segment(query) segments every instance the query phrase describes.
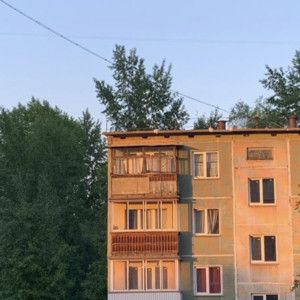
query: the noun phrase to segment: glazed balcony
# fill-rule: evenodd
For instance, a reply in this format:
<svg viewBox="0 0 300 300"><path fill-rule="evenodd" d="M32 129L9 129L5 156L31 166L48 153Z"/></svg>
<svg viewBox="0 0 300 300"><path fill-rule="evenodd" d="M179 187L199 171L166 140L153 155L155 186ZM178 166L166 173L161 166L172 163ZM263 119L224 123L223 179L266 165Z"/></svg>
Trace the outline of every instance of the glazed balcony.
<svg viewBox="0 0 300 300"><path fill-rule="evenodd" d="M115 257L121 257L144 256L151 257L149 256L158 257L176 257L178 254L178 232L122 232L118 233L114 232L111 235L111 255Z"/></svg>
<svg viewBox="0 0 300 300"><path fill-rule="evenodd" d="M126 197L134 198L134 196L155 197L173 197L177 195L176 155L176 149L173 147L142 147L138 148L118 148L112 150L111 179L111 198Z"/></svg>

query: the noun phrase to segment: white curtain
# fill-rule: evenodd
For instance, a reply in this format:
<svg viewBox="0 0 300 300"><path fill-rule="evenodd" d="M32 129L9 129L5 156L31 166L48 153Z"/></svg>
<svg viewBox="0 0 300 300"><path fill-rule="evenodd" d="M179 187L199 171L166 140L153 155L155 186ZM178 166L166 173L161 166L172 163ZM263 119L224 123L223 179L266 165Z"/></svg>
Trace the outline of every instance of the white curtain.
<svg viewBox="0 0 300 300"><path fill-rule="evenodd" d="M208 220L208 234L218 234L219 232L219 210L217 209L209 209L207 210Z"/></svg>
<svg viewBox="0 0 300 300"><path fill-rule="evenodd" d="M143 158L141 157L132 157L128 158L128 168L127 173L130 174L140 174L142 173L143 165Z"/></svg>

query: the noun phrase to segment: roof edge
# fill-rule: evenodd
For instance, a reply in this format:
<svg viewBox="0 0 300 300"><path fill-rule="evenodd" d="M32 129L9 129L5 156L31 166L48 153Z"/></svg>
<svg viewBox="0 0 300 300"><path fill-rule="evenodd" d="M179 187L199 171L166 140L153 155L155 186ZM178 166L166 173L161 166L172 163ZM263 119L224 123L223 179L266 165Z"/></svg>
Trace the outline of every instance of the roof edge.
<svg viewBox="0 0 300 300"><path fill-rule="evenodd" d="M300 128L248 128L244 129L228 129L224 130L216 129L204 129L182 130L160 130L156 129L154 130L132 131L121 131L103 132L104 136L121 137L131 137L166 136L172 136L181 135L179 136L185 135L189 136L194 135L213 135L217 134L219 135L242 134L251 134L258 133L256 134L271 133L281 134L288 133L300 133Z"/></svg>

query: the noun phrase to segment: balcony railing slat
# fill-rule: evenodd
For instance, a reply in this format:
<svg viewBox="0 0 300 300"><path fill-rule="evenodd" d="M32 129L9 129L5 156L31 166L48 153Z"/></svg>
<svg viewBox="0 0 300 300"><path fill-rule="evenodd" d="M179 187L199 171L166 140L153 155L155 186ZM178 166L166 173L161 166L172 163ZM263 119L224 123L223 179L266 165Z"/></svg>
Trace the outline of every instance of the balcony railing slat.
<svg viewBox="0 0 300 300"><path fill-rule="evenodd" d="M135 255L133 254L142 255L177 255L178 251L178 232L122 232L118 233L114 232L112 234L112 255L118 256L123 255Z"/></svg>

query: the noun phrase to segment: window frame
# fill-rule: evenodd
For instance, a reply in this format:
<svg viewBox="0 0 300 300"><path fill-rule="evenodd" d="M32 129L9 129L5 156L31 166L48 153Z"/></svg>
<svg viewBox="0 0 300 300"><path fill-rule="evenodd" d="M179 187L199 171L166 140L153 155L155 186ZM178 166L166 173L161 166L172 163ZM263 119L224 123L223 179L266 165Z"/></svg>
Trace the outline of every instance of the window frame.
<svg viewBox="0 0 300 300"><path fill-rule="evenodd" d="M277 205L276 188L276 181L274 177L249 177L248 180L248 202L249 206L275 206ZM263 194L263 180L265 179L273 179L273 184L274 202L272 203L264 203ZM251 202L251 196L250 181L253 180L258 180L259 182L259 195L260 201L258 202Z"/></svg>
<svg viewBox="0 0 300 300"><path fill-rule="evenodd" d="M277 299L280 300L280 296L279 294L267 293L268 294L264 293L255 293L251 294L251 300L254 300L254 296L263 296L263 300L264 300L268 299L266 297L271 295L275 295L279 298Z"/></svg>
<svg viewBox="0 0 300 300"><path fill-rule="evenodd" d="M121 201L123 200L114 201L111 205L111 232L155 232L168 231L166 232L178 231L178 219L177 204L178 200L174 200L169 199L163 200L154 200L127 200ZM134 204L133 203L137 204L138 203L142 203L141 209L142 211L142 215L141 220L142 218L141 228L135 229L128 229L129 220L129 216L130 204ZM147 228L147 203L154 203L158 204L158 208L159 210L158 215L159 219L158 222L159 228ZM125 213L127 219L124 222L126 229L118 229L114 228L115 213L114 210L114 204L119 204L117 203L122 203L126 204ZM162 224L163 216L163 205L167 203L172 205L172 218L173 228L163 228Z"/></svg>
<svg viewBox="0 0 300 300"><path fill-rule="evenodd" d="M179 267L178 260L172 259L134 259L130 260L126 259L121 259L117 260L112 260L110 263L111 276L110 277L110 290L113 292L129 293L136 292L171 292L178 291L179 287ZM129 289L129 266L130 262L142 262L142 289ZM160 289L147 289L147 262L159 262ZM163 289L163 267L162 269L163 262L174 262L175 272L175 289ZM126 273L125 280L126 280L125 285L125 289L114 289L114 277L113 270L115 261L120 261L125 262Z"/></svg>
<svg viewBox="0 0 300 300"><path fill-rule="evenodd" d="M197 208L193 208L193 235L196 236L207 236L211 237L217 236L221 236L221 212L220 208L199 208L195 207ZM213 233L208 233L208 210L211 210L218 210L218 214L219 226L218 225L219 232L215 234ZM196 220L195 211L204 211L205 217L204 215L205 219L204 229L205 229L203 233L200 233L196 232Z"/></svg>
<svg viewBox="0 0 300 300"><path fill-rule="evenodd" d="M193 278L194 292L194 296L222 296L223 294L223 266L221 265L195 265L193 269ZM209 280L209 268L211 268L212 267L216 267L220 268L220 293L210 293L209 290L210 281ZM206 279L206 291L208 291L204 293L200 292L197 291L197 269L205 269Z"/></svg>
<svg viewBox="0 0 300 300"><path fill-rule="evenodd" d="M218 179L220 178L220 166L219 151L215 151L213 150L211 151L193 151L192 156L192 168L191 166L192 174L193 178L196 179ZM217 155L217 173L218 175L213 177L211 176L208 177L207 174L207 154L209 153L216 153ZM205 166L203 172L204 175L202 176L196 176L195 173L195 156L201 154L203 155L203 165Z"/></svg>
<svg viewBox="0 0 300 300"><path fill-rule="evenodd" d="M249 242L250 260L251 264L278 264L278 239L276 235L274 234L265 234L261 235L257 234L254 234L249 236ZM274 236L275 238L275 250L276 260L272 261L266 261L265 258L265 237L267 237L268 236ZM253 260L252 257L252 246L251 239L252 237L257 238L261 238L261 244L260 248L261 254L261 260Z"/></svg>
<svg viewBox="0 0 300 300"><path fill-rule="evenodd" d="M157 147L149 146L150 147L144 146L138 147L123 147L125 148L119 147L113 148L111 154L111 165L110 170L111 176L122 177L130 177L139 176L147 174L151 175L152 174L172 174L177 173L177 149L173 146L161 146ZM159 162L159 171L153 171L148 172L146 169L147 150L149 150L149 148L154 149L155 147L158 153L157 157ZM128 173L129 167L129 160L133 158L138 158L142 159L142 163L141 172L133 173ZM166 157L173 160L173 170L169 171L162 171L162 165L161 160ZM126 167L124 167L124 173L119 173L115 172L115 160L123 160ZM127 154L131 151L135 151L136 150L140 150L141 155L137 156L131 154ZM167 149L172 150L172 155L161 155ZM117 155L115 152L119 150L123 151L122 155Z"/></svg>

